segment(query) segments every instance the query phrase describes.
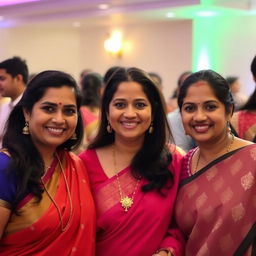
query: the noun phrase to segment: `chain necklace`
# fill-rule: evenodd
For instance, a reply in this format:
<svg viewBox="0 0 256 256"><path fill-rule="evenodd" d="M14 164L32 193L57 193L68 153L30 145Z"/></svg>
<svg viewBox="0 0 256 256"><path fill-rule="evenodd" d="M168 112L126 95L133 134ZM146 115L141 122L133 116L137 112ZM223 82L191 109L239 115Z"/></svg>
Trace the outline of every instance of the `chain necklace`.
<svg viewBox="0 0 256 256"><path fill-rule="evenodd" d="M231 134L231 140L227 148L226 153L229 153L231 149L231 147L234 141L234 135L233 133L229 133ZM198 156L195 168L194 170L195 170L194 172L195 174L198 170L197 171L199 163L201 154L200 155L200 150L198 147L198 149L199 153L198 151Z"/></svg>
<svg viewBox="0 0 256 256"><path fill-rule="evenodd" d="M67 230L70 225L71 220L73 215L73 206L71 198L71 193L68 184L67 179L60 160L58 155L56 152L56 157L60 166L61 172L63 176L64 179L67 192L70 206L70 214L67 222L65 226L64 225L62 216L61 211L58 205L54 199L46 188L46 187L42 179L41 177L41 182L46 193L54 205L58 213L60 221L61 227L61 232L63 232Z"/></svg>
<svg viewBox="0 0 256 256"><path fill-rule="evenodd" d="M123 209L124 207L125 212L128 212L129 208L130 209L134 202L134 197L138 187L140 180L138 179L131 197L127 196L129 195L123 196L123 195L120 181L119 176L117 171L116 158L115 146L113 144L113 158L115 173L116 178L118 186L119 193L120 197L120 203L122 207Z"/></svg>

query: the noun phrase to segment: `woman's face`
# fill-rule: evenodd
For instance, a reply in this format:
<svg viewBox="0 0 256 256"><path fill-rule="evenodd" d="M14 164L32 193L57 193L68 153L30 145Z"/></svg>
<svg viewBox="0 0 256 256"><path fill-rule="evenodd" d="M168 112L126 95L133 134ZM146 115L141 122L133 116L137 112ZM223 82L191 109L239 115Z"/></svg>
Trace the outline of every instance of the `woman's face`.
<svg viewBox="0 0 256 256"><path fill-rule="evenodd" d="M29 131L33 142L39 151L39 152L43 152L45 150L54 152L58 146L65 142L72 136L75 131L76 126L78 117L77 110L76 100L75 95L73 88L66 86L58 88L51 88L47 89L43 97L37 102L34 105L31 113L25 110L24 109L25 120L29 122Z"/></svg>
<svg viewBox="0 0 256 256"><path fill-rule="evenodd" d="M227 121L229 121L231 117L231 114L226 114L225 107L223 103L218 100L209 84L205 81L200 81L193 84L188 88L186 96L184 99L181 111L184 128L186 133L196 140L198 144L206 142L213 142L221 138L227 134Z"/></svg>
<svg viewBox="0 0 256 256"><path fill-rule="evenodd" d="M138 143L142 143L144 139L144 134L148 129L152 121L152 106L143 90L141 85L136 82L132 82L121 82L118 87L109 105L108 121L115 132L115 140L132 141L137 141Z"/></svg>

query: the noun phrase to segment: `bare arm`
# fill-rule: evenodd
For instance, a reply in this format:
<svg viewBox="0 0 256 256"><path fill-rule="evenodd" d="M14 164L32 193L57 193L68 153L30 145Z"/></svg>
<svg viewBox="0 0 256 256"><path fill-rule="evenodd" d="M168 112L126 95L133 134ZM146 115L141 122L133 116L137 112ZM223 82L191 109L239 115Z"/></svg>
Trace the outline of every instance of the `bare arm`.
<svg viewBox="0 0 256 256"><path fill-rule="evenodd" d="M3 234L6 226L10 217L11 214L11 210L0 206L0 241L1 239Z"/></svg>

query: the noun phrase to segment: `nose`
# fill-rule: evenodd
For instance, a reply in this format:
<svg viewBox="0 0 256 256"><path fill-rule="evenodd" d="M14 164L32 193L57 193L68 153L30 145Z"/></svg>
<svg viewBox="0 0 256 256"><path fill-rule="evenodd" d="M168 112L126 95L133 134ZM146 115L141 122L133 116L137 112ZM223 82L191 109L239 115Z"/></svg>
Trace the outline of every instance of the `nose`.
<svg viewBox="0 0 256 256"><path fill-rule="evenodd" d="M203 121L207 119L207 117L203 109L198 108L194 116L194 120L197 121Z"/></svg>
<svg viewBox="0 0 256 256"><path fill-rule="evenodd" d="M53 116L52 119L53 122L60 124L64 123L65 121L62 111L56 111Z"/></svg>
<svg viewBox="0 0 256 256"><path fill-rule="evenodd" d="M136 117L136 112L133 106L127 106L127 107L124 112L123 115L126 117L131 118Z"/></svg>

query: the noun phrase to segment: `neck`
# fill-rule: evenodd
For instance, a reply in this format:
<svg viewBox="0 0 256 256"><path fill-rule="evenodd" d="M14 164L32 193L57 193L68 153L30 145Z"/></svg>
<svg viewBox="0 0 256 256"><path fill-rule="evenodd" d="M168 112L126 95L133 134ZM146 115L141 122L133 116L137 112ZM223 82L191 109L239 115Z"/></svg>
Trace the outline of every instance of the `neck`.
<svg viewBox="0 0 256 256"><path fill-rule="evenodd" d="M229 134L227 134L227 135L215 143L209 143L205 144L199 143L198 144L200 151L200 157L206 160L212 160L212 159L222 155L232 150L232 146L234 138L233 135Z"/></svg>

